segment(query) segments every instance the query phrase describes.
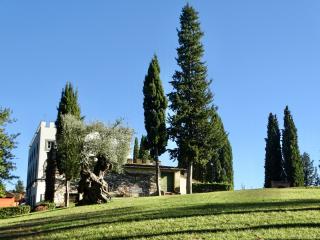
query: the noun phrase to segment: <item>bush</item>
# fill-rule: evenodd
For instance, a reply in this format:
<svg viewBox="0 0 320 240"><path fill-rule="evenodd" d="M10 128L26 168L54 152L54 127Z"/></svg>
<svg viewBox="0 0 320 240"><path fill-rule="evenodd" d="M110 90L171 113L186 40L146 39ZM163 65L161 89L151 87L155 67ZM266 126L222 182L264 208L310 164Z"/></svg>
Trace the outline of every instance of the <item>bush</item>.
<svg viewBox="0 0 320 240"><path fill-rule="evenodd" d="M9 217L14 216L25 214L26 214L30 213L31 207L27 205L21 205L23 206L12 207L8 207L0 208L0 219Z"/></svg>
<svg viewBox="0 0 320 240"><path fill-rule="evenodd" d="M231 185L228 183L193 183L192 185L192 189L193 193L213 192L216 191L227 191L231 190Z"/></svg>
<svg viewBox="0 0 320 240"><path fill-rule="evenodd" d="M37 211L35 212L40 211L51 210L55 209L56 206L55 203L51 202L50 202L45 201L38 203L33 210L33 211Z"/></svg>
<svg viewBox="0 0 320 240"><path fill-rule="evenodd" d="M5 189L4 185L0 182L0 198L3 197L5 197Z"/></svg>

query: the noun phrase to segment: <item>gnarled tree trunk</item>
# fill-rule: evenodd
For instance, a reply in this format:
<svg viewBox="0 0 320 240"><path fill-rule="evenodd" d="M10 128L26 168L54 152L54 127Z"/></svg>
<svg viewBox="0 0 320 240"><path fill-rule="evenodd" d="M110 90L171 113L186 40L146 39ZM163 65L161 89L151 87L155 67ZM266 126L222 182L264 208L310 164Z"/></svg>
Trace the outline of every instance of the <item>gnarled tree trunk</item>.
<svg viewBox="0 0 320 240"><path fill-rule="evenodd" d="M108 186L104 178L105 175L108 170L111 170L112 166L106 159L104 156L97 156L98 160L94 167L93 171L90 169L89 164L84 164L81 173L81 179L79 183L79 187L78 189L79 193L83 193L83 199L78 203L81 205L91 204L95 204L108 202L112 199L108 192Z"/></svg>

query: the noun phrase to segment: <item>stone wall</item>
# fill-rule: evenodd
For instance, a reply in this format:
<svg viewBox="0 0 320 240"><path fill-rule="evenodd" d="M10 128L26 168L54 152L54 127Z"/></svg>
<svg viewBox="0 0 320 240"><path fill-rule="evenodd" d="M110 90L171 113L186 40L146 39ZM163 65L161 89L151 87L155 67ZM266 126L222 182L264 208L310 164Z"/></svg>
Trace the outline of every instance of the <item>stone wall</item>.
<svg viewBox="0 0 320 240"><path fill-rule="evenodd" d="M133 174L125 173L127 174L108 173L105 179L108 184L109 192L113 197L130 197L147 196L154 195L156 192L155 174Z"/></svg>
<svg viewBox="0 0 320 240"><path fill-rule="evenodd" d="M54 202L56 205L57 206L64 206L65 204L65 185L64 176L62 175L56 175L55 189ZM78 195L78 191L77 188L78 184L78 180L74 180L76 181L70 182L70 193L69 191L70 202L73 202L73 196L71 195Z"/></svg>

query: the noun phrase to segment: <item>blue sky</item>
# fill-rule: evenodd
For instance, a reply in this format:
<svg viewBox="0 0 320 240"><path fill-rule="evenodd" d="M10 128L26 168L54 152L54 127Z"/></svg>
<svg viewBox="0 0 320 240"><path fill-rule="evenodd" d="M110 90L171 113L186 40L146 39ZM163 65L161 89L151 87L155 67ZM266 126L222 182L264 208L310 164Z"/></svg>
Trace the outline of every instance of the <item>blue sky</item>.
<svg viewBox="0 0 320 240"><path fill-rule="evenodd" d="M15 150L17 167L16 174L26 181L28 146L38 125L41 120L54 121L57 113L56 109L62 89L67 81L71 81L78 89L81 109L87 120L100 120L110 123L121 116L129 126L135 129L138 137L144 132L142 101L142 86L148 65L154 53L158 55L161 68L161 77L167 94L171 89L169 82L177 66L175 60L178 43L176 29L179 25L179 16L186 1L90 1L24 1L6 0L0 2L0 106L12 108L14 117L19 121L9 128L11 132L20 132L18 148ZM293 115L298 131L300 150L308 152L317 163L320 158L320 114L319 110L320 44L320 1L271 0L267 1L234 1L189 1L199 12L202 29L205 33L203 40L205 51L204 59L208 67L208 75L213 81L211 88L215 95L215 103L218 107L233 148L235 180L235 187L257 188L263 186L264 172L264 152L268 112L276 113L282 128L284 106L288 105ZM176 165L166 154L161 157L163 164Z"/></svg>

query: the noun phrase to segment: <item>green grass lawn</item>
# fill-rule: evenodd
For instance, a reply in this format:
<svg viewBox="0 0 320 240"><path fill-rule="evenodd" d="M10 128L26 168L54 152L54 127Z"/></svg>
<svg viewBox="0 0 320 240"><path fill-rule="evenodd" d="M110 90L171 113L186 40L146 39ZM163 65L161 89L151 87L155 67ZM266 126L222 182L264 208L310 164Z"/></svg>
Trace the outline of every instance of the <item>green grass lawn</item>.
<svg viewBox="0 0 320 240"><path fill-rule="evenodd" d="M188 195L158 197L130 198L114 199L111 203L100 205L94 205L34 213L29 215L0 220L0 239L117 239L258 239L320 239L320 189L276 189L262 190L245 190L230 192L222 192Z"/></svg>

